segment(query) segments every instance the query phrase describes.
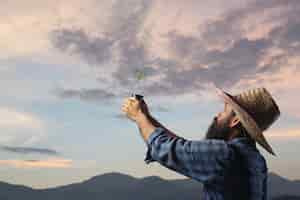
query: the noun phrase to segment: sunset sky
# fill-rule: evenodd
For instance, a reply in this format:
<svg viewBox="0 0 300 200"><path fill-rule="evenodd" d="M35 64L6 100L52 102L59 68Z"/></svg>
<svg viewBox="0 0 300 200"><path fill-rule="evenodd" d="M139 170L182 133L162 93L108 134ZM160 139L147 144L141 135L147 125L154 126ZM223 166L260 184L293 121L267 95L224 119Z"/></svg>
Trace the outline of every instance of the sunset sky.
<svg viewBox="0 0 300 200"><path fill-rule="evenodd" d="M112 172L120 172L136 177L159 176L165 179L179 179L186 178L155 163L146 165L144 161L146 146L140 135L136 124L125 117L121 111L121 106L124 99L134 92L143 94L153 116L159 121L178 135L193 140L203 139L205 133L215 114L223 109L223 104L213 89L214 85L234 95L253 87L266 87L275 99L281 111L281 116L264 134L278 156L272 156L259 146L260 150L267 160L269 170L289 179L300 179L300 162L299 158L300 132L300 0L270 0L266 1L244 0L212 0L208 1L190 0L96 0L28 0L24 1L12 0L2 0L0 8L0 117L0 181L40 188L51 187L82 181L96 175ZM138 71L145 73L145 78L139 81L135 79Z"/></svg>

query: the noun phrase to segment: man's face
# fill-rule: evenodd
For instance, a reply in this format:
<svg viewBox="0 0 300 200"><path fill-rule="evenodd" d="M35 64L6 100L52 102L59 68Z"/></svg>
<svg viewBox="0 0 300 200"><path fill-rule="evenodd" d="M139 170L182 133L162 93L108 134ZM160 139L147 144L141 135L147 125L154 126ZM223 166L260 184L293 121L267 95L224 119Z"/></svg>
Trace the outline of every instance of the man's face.
<svg viewBox="0 0 300 200"><path fill-rule="evenodd" d="M227 140L231 130L231 128L229 125L232 115L231 108L227 103L225 103L223 112L218 113L217 116L214 117L213 120L208 129L205 136L205 139L218 139Z"/></svg>

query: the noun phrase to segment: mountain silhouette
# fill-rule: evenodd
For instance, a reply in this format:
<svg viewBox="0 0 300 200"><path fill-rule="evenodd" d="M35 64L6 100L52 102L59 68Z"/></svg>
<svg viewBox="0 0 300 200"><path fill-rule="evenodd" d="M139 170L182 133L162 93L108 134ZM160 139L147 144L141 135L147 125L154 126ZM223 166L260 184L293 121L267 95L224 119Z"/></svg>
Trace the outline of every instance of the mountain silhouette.
<svg viewBox="0 0 300 200"><path fill-rule="evenodd" d="M287 195L283 195L283 196L276 197L271 200L299 200L300 198L300 197Z"/></svg>
<svg viewBox="0 0 300 200"><path fill-rule="evenodd" d="M137 199L150 200L162 200L171 199L176 200L189 199L201 200L202 184L191 179L166 180L156 176L152 176L141 178L136 178L128 175L112 172L93 177L85 181L68 185L44 189L34 189L26 186L16 185L0 182L0 200L36 200L40 199L47 200L80 200L84 199L89 200L116 200L120 199L125 200L133 200ZM274 173L270 173L268 181L269 186L268 189L269 199L278 200L300 200L300 181L292 181L285 178L281 177Z"/></svg>

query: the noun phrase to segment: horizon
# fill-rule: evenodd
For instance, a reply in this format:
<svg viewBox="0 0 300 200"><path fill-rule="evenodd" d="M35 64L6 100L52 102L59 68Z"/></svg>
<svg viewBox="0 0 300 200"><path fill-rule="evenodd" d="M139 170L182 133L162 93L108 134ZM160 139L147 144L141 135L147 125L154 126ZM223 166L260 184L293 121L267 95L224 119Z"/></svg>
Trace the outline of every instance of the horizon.
<svg viewBox="0 0 300 200"><path fill-rule="evenodd" d="M35 187L27 185L13 183L0 181L3 183L16 186L21 186L30 188L36 190L45 190L57 188L71 185L76 184L81 184L89 181L95 178L98 178L109 175L117 175L124 176L136 179L143 179L147 178L152 177L158 178L165 181L170 181L187 180L191 181L196 182L201 185L202 183L196 181L188 177L179 178L179 177L173 179L169 179L161 177L158 175L151 175L147 176L139 177L129 174L122 173L118 172L115 172L111 171L113 172L108 172L101 174L95 175L82 180L76 182L72 182L61 185L56 185L49 187ZM291 182L300 181L299 179L292 180L275 173L276 172L268 172L268 178L270 175L274 176L279 177L283 179Z"/></svg>

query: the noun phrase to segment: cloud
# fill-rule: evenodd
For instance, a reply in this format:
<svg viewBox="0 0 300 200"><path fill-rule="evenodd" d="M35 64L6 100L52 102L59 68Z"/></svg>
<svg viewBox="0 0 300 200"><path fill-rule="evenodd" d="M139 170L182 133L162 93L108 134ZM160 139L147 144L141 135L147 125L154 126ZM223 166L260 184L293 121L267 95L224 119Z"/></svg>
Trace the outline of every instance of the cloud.
<svg viewBox="0 0 300 200"><path fill-rule="evenodd" d="M111 54L111 50L113 43L112 39L107 36L91 38L81 29L77 30L59 29L51 32L51 41L54 46L62 51L70 52L68 53L73 54L77 54L79 55L90 64L102 64L110 60L112 55Z"/></svg>
<svg viewBox="0 0 300 200"><path fill-rule="evenodd" d="M22 112L16 110L12 108L0 107L0 114L1 118L0 123L0 127L2 132L0 138L0 144L4 145L29 145L34 143L40 140L45 134L45 125L43 121L36 116L30 113Z"/></svg>
<svg viewBox="0 0 300 200"><path fill-rule="evenodd" d="M255 78L259 73L273 73L279 70L286 61L288 57L293 56L299 47L298 43L300 38L295 33L299 26L299 22L290 19L299 11L299 2L291 1L291 4L283 4L283 1L273 1L269 4L256 2L245 8L234 10L215 20L210 20L202 28L201 37L189 36L183 35L177 32L170 32L167 36L170 40L170 50L175 58L183 58L179 65L190 66L186 69L175 73L170 73L166 75L167 82L172 82L174 87L182 87L183 83L190 85L194 85L197 83L203 83L211 82L220 87L232 87L243 79ZM265 34L256 34L256 37L249 37L249 32L258 32L269 24L268 30L263 31ZM262 24L258 23L256 19L262 19L256 16L263 16ZM273 55L271 49L277 49L280 53ZM185 77L186 82L180 83L181 77ZM282 11L280 15L276 14L278 10ZM264 63L260 61L268 59L268 62ZM291 38L288 34L293 33ZM279 22L273 21L279 19ZM285 5L289 5L287 9Z"/></svg>
<svg viewBox="0 0 300 200"><path fill-rule="evenodd" d="M26 147L25 147L5 146L1 146L0 149L7 152L22 154L31 154L35 153L47 155L58 155L59 153L55 150L43 148Z"/></svg>
<svg viewBox="0 0 300 200"><path fill-rule="evenodd" d="M101 101L105 101L111 99L115 97L115 94L103 89L63 89L61 88L56 90L56 93L58 97L66 99L69 98L78 98L82 100L91 101L96 101L94 102Z"/></svg>
<svg viewBox="0 0 300 200"><path fill-rule="evenodd" d="M280 109L282 112L282 117L284 118L289 115L295 118L300 119L300 107L296 106L300 100L300 96L298 92L294 92L299 90L300 85L300 81L298 77L300 77L300 71L298 66L300 65L300 56L291 57L286 60L285 64L282 64L282 67L278 69L278 71L271 73L273 74L265 73L260 74L255 77L245 80L241 80L235 85L235 90L240 90L251 85L265 86L271 93L274 98L278 104Z"/></svg>
<svg viewBox="0 0 300 200"><path fill-rule="evenodd" d="M25 2L21 2L16 0L2 2L0 10L1 15L0 22L0 38L2 38L0 45L0 49L4 50L0 57L3 58L17 58L25 56L32 57L43 57L43 62L46 59L51 62L51 59L55 58L55 60L60 57L55 54L48 39L48 33L62 25L69 27L75 26L85 26L85 28L92 31L102 26L106 19L107 13L111 5L111 1L107 0L101 0L101 6L99 6L99 1L91 0L86 0L84 3L80 0L75 0L70 3L69 1L55 0L46 0L42 3L35 0L29 0ZM95 22L95 18L99 19Z"/></svg>
<svg viewBox="0 0 300 200"><path fill-rule="evenodd" d="M294 129L275 130L273 130L267 133L266 136L267 137L273 139L292 139L292 140L296 139L300 139L300 129L298 129L294 128Z"/></svg>
<svg viewBox="0 0 300 200"><path fill-rule="evenodd" d="M43 3L36 0L28 0L24 3L17 0L3 1L0 9L1 17L0 38L4 39L0 43L0 49L4 50L0 56L1 57L36 56L41 56L45 53L55 53L52 48L47 38L49 32L60 27L71 29L71 27L82 27L90 33L97 33L101 30L107 30L103 27L108 25L112 17L111 12L112 6L119 14L119 19L122 19L128 12L134 10L136 1L131 0L127 1L127 5L119 6L119 9L112 5L117 1L105 0L98 1L94 0L88 0L84 1L78 0L73 0L72 2L60 0L44 0ZM214 0L201 7L201 2L191 1L187 3L183 3L179 1L165 1L161 2L157 1L148 1L155 2L157 12L153 16L158 27L166 29L169 25L168 21L179 21L173 19L172 15L177 15L179 9L184 10L188 10L195 9L190 12L183 13L188 16L189 24L196 23L200 23L194 18L194 13L198 16L208 15L217 11L216 7L223 8L231 4L226 2L225 6L220 6L219 0ZM187 26L183 27L185 19L182 19L180 23L176 26L184 30L193 28ZM159 17L159 21L155 20ZM55 58L56 55L50 58Z"/></svg>
<svg viewBox="0 0 300 200"><path fill-rule="evenodd" d="M287 62L292 58L299 56L300 40L298 32L299 28L299 21L295 20L295 15L299 15L300 6L298 1L270 1L267 3L257 1L244 8L239 8L226 13L218 18L209 21L200 27L200 31L198 36L183 34L177 31L169 32L165 37L169 39L169 49L171 56L168 63L172 63L173 68L166 71L159 84L154 84L147 88L152 92L162 94L164 90L171 94L181 94L185 92L206 91L205 88L210 82L219 87L228 89L236 87L241 81L254 80L262 76L272 76L278 73L285 68L292 68L294 73L300 70ZM253 84L244 85L244 87L254 87ZM291 87L287 87L286 90L291 90ZM297 82L292 83L298 86Z"/></svg>
<svg viewBox="0 0 300 200"><path fill-rule="evenodd" d="M171 37L172 44L181 49L185 49L185 54L189 56L184 60L184 64L190 68L188 69L175 71L171 73L166 73L165 82L171 83L174 88L182 88L181 91L212 82L219 87L231 87L241 79L253 76L256 74L256 69L257 63L262 52L271 45L269 41L264 39L253 41L246 39L242 39L235 42L233 46L225 51L215 50L208 51L198 50L199 48L204 49L200 45L193 41L194 44L189 46L184 46L188 43L180 40L186 40L186 36L181 36L174 33ZM176 57L185 57L178 50L173 48L176 53ZM181 44L184 47L180 47Z"/></svg>
<svg viewBox="0 0 300 200"><path fill-rule="evenodd" d="M45 160L0 160L0 165L11 166L11 167L20 168L70 168L72 165L72 160L64 159L49 159Z"/></svg>
<svg viewBox="0 0 300 200"><path fill-rule="evenodd" d="M42 127L42 122L31 114L15 111L15 110L3 107L1 107L0 110L0 114L3 116L0 122L0 126L3 127L14 127L16 126L24 128L33 129L38 129Z"/></svg>
<svg viewBox="0 0 300 200"><path fill-rule="evenodd" d="M294 96L295 101L300 98L292 91L300 87L298 81L290 76L279 76L284 71L288 71L292 74L299 74L298 64L290 61L299 57L300 39L298 33L300 29L299 13L300 9L299 1L291 0L286 1L280 0L274 0L266 2L256 1L250 1L246 6L229 10L218 16L202 22L194 32L185 32L170 23L166 34L158 34L157 26L152 26L151 20L159 18L156 4L152 1L132 0L128 4L117 0L110 9L111 15L107 18L108 23L96 34L84 28L72 28L63 26L53 31L51 37L52 46L63 52L76 54L99 71L107 73L107 80L97 78L98 83L110 82L110 87L98 89L88 88L82 89L78 88L64 89L55 94L63 99L70 98L77 98L82 100L95 101L111 100L123 95L136 84L136 72L141 69L145 71L146 77L139 89L149 96L182 96L194 93L199 98L205 99L211 85L215 85L226 90L242 90L247 87L266 86L277 96L285 91L286 96ZM288 112L298 116L297 112L286 99L278 99L283 112ZM276 86L280 81L292 83L280 88ZM158 41L164 41L155 52L153 45ZM184 15L179 16L184 20Z"/></svg>
<svg viewBox="0 0 300 200"><path fill-rule="evenodd" d="M144 0L132 0L127 2L117 1L113 4L108 24L102 32L99 32L98 36L93 36L85 30L79 29L73 29L63 28L52 31L49 36L51 42L53 46L61 51L69 53L74 53L80 56L89 63L102 70L106 70L107 73L111 73L112 82L122 88L130 87L137 82L136 73L142 69L147 76L153 76L159 73L154 68L150 67L154 60L147 52L146 43L143 37L143 26L152 5L152 1ZM84 96L88 97L94 94L89 94L89 90L76 91Z"/></svg>
<svg viewBox="0 0 300 200"><path fill-rule="evenodd" d="M145 55L143 47L139 41L138 34L139 34L148 11L151 7L152 1L140 0L131 0L126 2L121 1L117 1L112 5L111 12L112 13L106 26L103 31L98 33L98 36L94 36L82 29L77 29L61 28L52 31L49 36L53 46L60 50L78 54L84 58L87 62L100 65L113 59L117 61L121 68L142 64Z"/></svg>

